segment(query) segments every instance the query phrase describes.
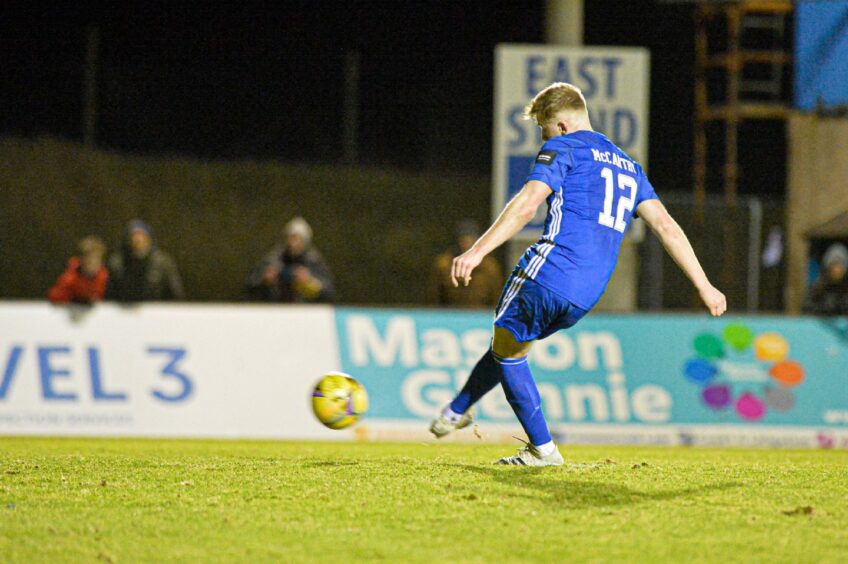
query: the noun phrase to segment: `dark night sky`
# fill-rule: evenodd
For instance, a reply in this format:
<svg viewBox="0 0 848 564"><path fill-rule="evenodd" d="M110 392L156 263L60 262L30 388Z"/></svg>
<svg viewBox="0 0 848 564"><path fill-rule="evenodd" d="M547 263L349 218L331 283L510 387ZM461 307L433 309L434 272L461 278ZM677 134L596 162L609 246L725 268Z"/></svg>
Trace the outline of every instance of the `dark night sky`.
<svg viewBox="0 0 848 564"><path fill-rule="evenodd" d="M345 51L356 48L361 54L361 99L360 154L364 164L397 166L412 170L465 170L488 175L491 165L493 46L501 42L543 42L544 2L315 2L234 3L226 7L174 7L172 3L127 3L98 10L62 7L64 3L5 2L0 19L0 135L50 135L80 140L85 26L94 21L100 29L97 142L101 146L143 154L179 153L204 158L261 157L286 161L333 162L341 156L342 76ZM691 189L693 38L692 7L648 1L587 0L584 42L588 45L628 45L649 47L652 56L650 170L659 191ZM764 124L742 129L742 192L782 192L785 181L782 142L778 150L770 139L782 133L782 126Z"/></svg>

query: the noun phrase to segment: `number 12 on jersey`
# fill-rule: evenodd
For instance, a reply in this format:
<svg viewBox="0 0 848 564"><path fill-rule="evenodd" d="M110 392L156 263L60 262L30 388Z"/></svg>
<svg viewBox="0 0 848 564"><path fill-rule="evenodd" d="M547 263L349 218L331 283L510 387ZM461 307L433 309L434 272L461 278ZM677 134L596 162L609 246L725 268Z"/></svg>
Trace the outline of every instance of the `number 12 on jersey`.
<svg viewBox="0 0 848 564"><path fill-rule="evenodd" d="M603 209L599 214L598 222L602 225L612 228L624 234L627 225L624 216L626 212L632 210L636 196L636 192L638 187L636 179L623 173L615 174L611 168L606 167L601 170L601 175L605 182L605 195ZM612 216L613 201L615 196L614 181L614 176L617 176L618 189L627 190L629 187L629 197L621 196L618 200L618 204L615 217Z"/></svg>

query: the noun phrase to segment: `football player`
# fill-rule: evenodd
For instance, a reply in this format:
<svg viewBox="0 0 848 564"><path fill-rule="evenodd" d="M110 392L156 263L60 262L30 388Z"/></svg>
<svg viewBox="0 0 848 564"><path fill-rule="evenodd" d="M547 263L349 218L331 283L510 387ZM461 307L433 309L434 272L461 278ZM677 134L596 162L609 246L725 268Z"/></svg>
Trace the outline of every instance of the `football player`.
<svg viewBox="0 0 848 564"><path fill-rule="evenodd" d="M720 317L726 310L726 297L710 283L682 229L665 209L639 164L603 135L592 129L584 96L578 88L568 83L555 83L540 91L525 108L525 118L534 120L541 129L544 144L521 191L506 206L498 218L470 249L453 259L451 275L454 286L471 284L473 272L484 257L517 233L533 218L538 207L546 201L548 209L542 236L524 254L507 281L496 309L491 347L477 363L463 389L432 423L429 431L439 438L472 423L472 406L496 385L500 385L530 441L513 456L503 457L496 463L532 466L563 465L563 459L551 437L541 406L540 396L526 359L534 341L575 325L598 302L612 274L626 230L636 214L647 222L674 260L693 283L710 314Z"/></svg>

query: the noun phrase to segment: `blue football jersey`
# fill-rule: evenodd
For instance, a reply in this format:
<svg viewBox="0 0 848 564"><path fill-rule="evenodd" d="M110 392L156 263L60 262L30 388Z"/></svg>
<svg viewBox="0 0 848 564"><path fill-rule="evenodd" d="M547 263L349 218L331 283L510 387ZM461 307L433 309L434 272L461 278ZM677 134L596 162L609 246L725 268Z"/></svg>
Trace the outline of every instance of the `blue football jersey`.
<svg viewBox="0 0 848 564"><path fill-rule="evenodd" d="M589 310L599 300L613 272L625 232L631 221L636 207L643 201L658 197L640 166L602 134L592 131L578 131L548 140L539 152L528 180L538 180L549 186L553 192L547 199L548 210L542 237L526 251L518 265L528 276L582 309Z"/></svg>

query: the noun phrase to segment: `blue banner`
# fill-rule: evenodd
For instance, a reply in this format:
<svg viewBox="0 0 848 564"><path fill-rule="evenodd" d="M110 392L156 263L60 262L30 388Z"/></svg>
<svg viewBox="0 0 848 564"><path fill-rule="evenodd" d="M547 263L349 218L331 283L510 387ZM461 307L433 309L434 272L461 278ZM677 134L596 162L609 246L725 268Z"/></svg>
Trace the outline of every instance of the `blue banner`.
<svg viewBox="0 0 848 564"><path fill-rule="evenodd" d="M655 316L618 316L597 314L589 316L571 330L560 332L535 345L530 359L548 420L552 425L593 423L635 427L647 425L712 425L782 427L848 428L848 320L827 321L810 318L759 317ZM478 312L337 308L336 314L342 369L360 379L371 393L370 420L427 420L439 411L452 397L489 344L492 316ZM482 421L514 423L512 411L498 388L480 402L477 417Z"/></svg>
<svg viewBox="0 0 848 564"><path fill-rule="evenodd" d="M819 107L823 109L848 105L848 16L848 1L840 0L827 2L811 1L796 2L795 9L795 75L794 87L795 107L804 110L813 110Z"/></svg>

